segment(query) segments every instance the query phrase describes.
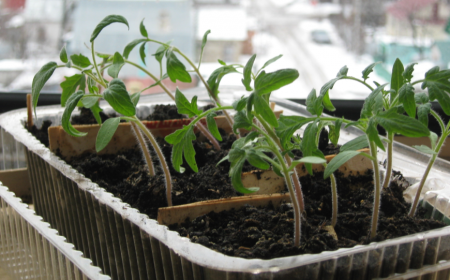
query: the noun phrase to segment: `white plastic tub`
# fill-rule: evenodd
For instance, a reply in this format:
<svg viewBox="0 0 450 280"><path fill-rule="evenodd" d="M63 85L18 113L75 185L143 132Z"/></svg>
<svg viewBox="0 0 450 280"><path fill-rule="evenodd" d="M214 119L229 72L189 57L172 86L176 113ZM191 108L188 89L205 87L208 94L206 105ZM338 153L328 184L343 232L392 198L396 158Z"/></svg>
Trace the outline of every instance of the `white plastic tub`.
<svg viewBox="0 0 450 280"><path fill-rule="evenodd" d="M91 260L84 258L82 252L74 250L72 244L67 243L64 237L59 235L56 230L49 228L49 224L42 221L41 217L35 215L34 211L28 209L28 205L25 204L4 186L0 182L0 268L8 274L13 279L86 279L92 279L105 280L111 278L102 274L100 268L92 266Z"/></svg>
<svg viewBox="0 0 450 280"><path fill-rule="evenodd" d="M26 117L26 110L17 110L0 116L1 134L11 135L15 143L22 143L26 149L29 169L33 184L33 197L37 212L53 225L71 242L107 274L114 279L261 279L370 279L404 273L415 273L413 277L420 275L430 275L431 279L448 279L448 266L431 266L450 259L450 226L440 229L362 246L312 255L303 255L267 260L234 258L220 254L198 244L194 244L144 215L140 213L78 173L46 148L24 129L22 123ZM395 168L402 171L407 176L419 174L426 164L426 157L405 146L396 144L394 149L402 154L396 154L394 161ZM308 115L304 107L287 101L276 100L278 106L287 114ZM39 108L37 114L40 119L51 117L55 124L63 110L58 107ZM448 177L450 168L447 162L436 160L436 168L430 176ZM146 111L152 103L161 103L164 97L153 96L140 100ZM358 136L357 131L347 130L342 133L342 141L346 141ZM190 91L190 95L202 95L201 91ZM240 94L232 91L229 96L236 97ZM443 267L444 272L436 272Z"/></svg>

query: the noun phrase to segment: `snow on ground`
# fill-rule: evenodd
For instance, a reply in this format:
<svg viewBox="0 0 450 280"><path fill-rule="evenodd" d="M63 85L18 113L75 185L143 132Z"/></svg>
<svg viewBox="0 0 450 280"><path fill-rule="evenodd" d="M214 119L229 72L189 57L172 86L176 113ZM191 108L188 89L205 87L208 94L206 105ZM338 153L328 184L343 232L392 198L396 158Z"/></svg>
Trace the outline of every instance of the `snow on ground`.
<svg viewBox="0 0 450 280"><path fill-rule="evenodd" d="M259 70L268 60L281 54L283 55L281 58L264 69L267 72L272 72L280 69L289 68L299 69L293 59L289 49L274 36L266 33L257 33L253 38L254 51L257 55L254 66L254 68ZM301 79L296 79L293 83L282 88L272 93L272 96L277 97L292 96L292 98L303 98L300 96L304 95L304 90L306 86Z"/></svg>
<svg viewBox="0 0 450 280"><path fill-rule="evenodd" d="M12 90L31 89L31 86L34 76L39 70L42 66L51 61L59 61L59 58L48 58L46 59L36 59L22 60L14 59L0 60L0 71L22 71L11 83L7 88L2 88L1 90L11 91ZM46 84L48 85L61 83L65 76L70 76L76 73L76 69L58 68L51 77Z"/></svg>
<svg viewBox="0 0 450 280"><path fill-rule="evenodd" d="M296 1L287 5L286 8L287 13L290 14L302 16L307 16L324 17L328 16L332 14L339 14L341 11L341 7L339 4L329 3L321 3L303 0L301 1Z"/></svg>
<svg viewBox="0 0 450 280"><path fill-rule="evenodd" d="M298 39L303 42L303 47L308 51L319 66L328 80L332 80L343 66L347 66L348 70L348 75L354 76L358 78L362 77L362 71L369 65L375 61L369 56L358 56L351 53L346 50L333 25L327 20L318 21L310 20L303 20L298 26L297 31ZM330 98L335 99L365 99L369 93L368 89L361 84L348 80L337 82L333 90L330 91ZM324 30L329 34L332 44L318 44L312 41L310 33L314 30ZM372 72L369 77L368 83L372 85L374 80L380 83L384 83L386 81Z"/></svg>

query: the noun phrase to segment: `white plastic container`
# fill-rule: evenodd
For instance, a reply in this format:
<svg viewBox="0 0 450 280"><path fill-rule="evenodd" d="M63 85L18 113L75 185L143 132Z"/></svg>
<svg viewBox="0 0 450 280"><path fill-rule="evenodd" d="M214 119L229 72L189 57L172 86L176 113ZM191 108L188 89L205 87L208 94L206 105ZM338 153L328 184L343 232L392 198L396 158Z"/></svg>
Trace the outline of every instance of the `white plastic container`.
<svg viewBox="0 0 450 280"><path fill-rule="evenodd" d="M17 110L0 116L1 135L11 135L15 146L18 142L24 145L27 152L28 165L33 184L33 197L37 212L88 257L107 274L114 279L231 279L370 279L408 273L415 276L430 275L431 279L448 279L450 267L436 264L450 259L450 227L420 233L377 243L313 255L303 255L266 260L229 257L193 243L137 211L80 174L52 153L26 131L22 124L26 117L26 110ZM405 146L396 144L395 148L394 167L408 176L420 174L426 164L426 157ZM304 107L285 100L275 100L287 115L308 115ZM46 107L38 109L37 114L40 119L51 118L56 124L62 111L60 107ZM449 177L450 164L438 159L431 176ZM153 96L141 99L142 109L149 110L151 103L155 104L167 99ZM342 141L347 141L359 135L357 131L352 129L341 132ZM187 94L204 96L202 92L193 90ZM231 96L240 95L232 91ZM222 97L227 92L222 91Z"/></svg>
<svg viewBox="0 0 450 280"><path fill-rule="evenodd" d="M41 217L35 215L34 211L29 209L27 205L21 202L21 200L0 183L0 268L5 272L13 279L86 279L91 279L106 280L111 278L102 274L100 268L92 266L91 260L84 258L82 252L74 250L72 244L67 243L64 237L59 235L56 230L49 228L49 224L42 221Z"/></svg>

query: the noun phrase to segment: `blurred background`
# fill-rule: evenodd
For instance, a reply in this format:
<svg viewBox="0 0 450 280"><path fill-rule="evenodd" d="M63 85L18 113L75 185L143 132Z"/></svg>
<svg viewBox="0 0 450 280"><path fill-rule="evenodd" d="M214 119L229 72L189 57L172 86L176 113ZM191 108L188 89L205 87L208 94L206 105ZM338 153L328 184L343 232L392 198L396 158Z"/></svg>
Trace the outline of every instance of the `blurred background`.
<svg viewBox="0 0 450 280"><path fill-rule="evenodd" d="M349 74L360 77L363 69L373 62L380 61L372 75L372 80L382 83L390 80L390 70L396 58L400 58L405 65L417 62L415 78L422 77L429 68L436 65L446 70L450 64L450 0L185 0L135 0L123 1L101 0L0 0L0 92L14 98L11 94L29 92L34 74L48 61L59 61L59 51L65 44L69 55L82 53L88 57L90 52L86 45L95 26L108 14L118 14L124 16L130 22L130 29L121 24L109 25L96 40L96 50L105 53L122 52L126 44L140 37L139 24L143 19L150 38L165 42L170 41L197 62L202 38L206 30L211 30L205 50L201 71L206 77L219 66L218 58L228 63L245 63L253 53L257 53L256 68L261 67L267 60L280 54L285 55L270 67L268 71L286 67L297 68L301 77L291 85L273 93L273 96L299 101L304 100L313 87L318 91L324 83L335 77L340 68L345 65L349 68ZM332 99L346 101L362 101L369 93L367 89L357 84L340 81L330 93ZM152 81L140 70L129 67L123 69L119 77L124 80L131 93L149 85ZM159 67L152 55L158 46L154 44L146 44L146 66L140 61L138 47L130 54L130 59L146 67L149 71L159 74ZM75 74L69 69L58 69L44 89L48 93L58 95L63 77ZM241 76L229 75L223 80L222 85L241 86ZM165 82L172 87L188 88L197 86L196 78L192 84L173 84ZM156 87L144 92L148 94L161 91Z"/></svg>

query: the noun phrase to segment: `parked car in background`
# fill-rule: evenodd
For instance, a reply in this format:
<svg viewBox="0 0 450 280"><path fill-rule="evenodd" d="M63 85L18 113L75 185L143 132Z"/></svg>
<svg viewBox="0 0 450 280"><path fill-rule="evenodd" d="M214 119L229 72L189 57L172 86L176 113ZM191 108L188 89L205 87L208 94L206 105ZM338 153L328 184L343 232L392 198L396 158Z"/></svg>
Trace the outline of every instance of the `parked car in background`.
<svg viewBox="0 0 450 280"><path fill-rule="evenodd" d="M329 35L326 31L322 30L315 30L311 31L311 39L315 42L319 44L330 44L332 43Z"/></svg>

